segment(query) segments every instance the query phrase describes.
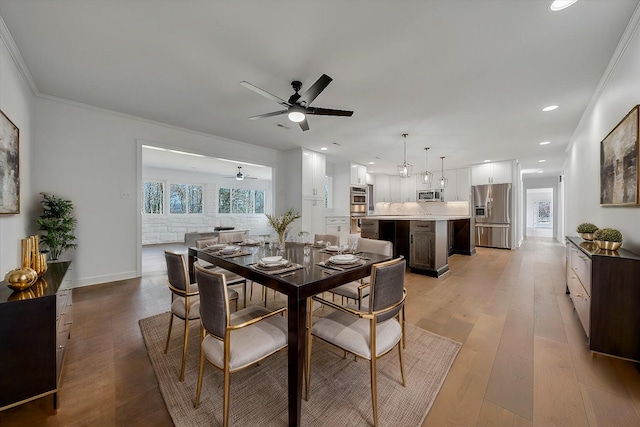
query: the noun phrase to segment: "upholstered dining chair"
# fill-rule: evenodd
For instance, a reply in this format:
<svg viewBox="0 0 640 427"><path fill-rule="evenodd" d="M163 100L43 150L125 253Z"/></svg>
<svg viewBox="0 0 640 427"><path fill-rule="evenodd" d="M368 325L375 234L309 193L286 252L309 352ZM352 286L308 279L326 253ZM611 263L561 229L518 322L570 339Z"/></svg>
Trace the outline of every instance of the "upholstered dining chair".
<svg viewBox="0 0 640 427"><path fill-rule="evenodd" d="M228 427L230 400L230 374L253 365L287 346L287 322L283 315L287 308L272 311L259 306L252 306L233 313L230 312L227 293L228 289L223 275L195 264L196 276L200 290L201 344L197 389L194 407L198 408L202 387L204 364L205 359L223 372L223 425Z"/></svg>
<svg viewBox="0 0 640 427"><path fill-rule="evenodd" d="M342 285L329 291L333 294L341 296L345 298L355 300L359 309L362 307L362 302L369 294L369 288L370 276L365 277L365 278ZM393 256L393 246L392 242L380 240L359 237L357 241L356 251L361 252L366 252L379 254L389 256Z"/></svg>
<svg viewBox="0 0 640 427"><path fill-rule="evenodd" d="M218 235L218 239L220 243L237 243L242 242L245 240L246 236L246 231L241 231L243 232L222 232Z"/></svg>
<svg viewBox="0 0 640 427"><path fill-rule="evenodd" d="M202 260L197 259L195 262L204 267L225 275L225 279L228 286L237 286L242 285L243 289L243 307L247 307L247 279L230 271L224 269ZM204 238L195 240L196 249L204 249L219 242L218 237L212 238ZM236 305L236 311L237 309L237 303Z"/></svg>
<svg viewBox="0 0 640 427"><path fill-rule="evenodd" d="M312 336L316 337L356 356L370 361L370 376L374 426L378 426L377 387L377 374L376 361L397 346L398 348L402 385L406 387L403 359L403 348L401 342L404 331L402 324L404 322L402 310L406 297L406 291L404 287L404 279L406 263L403 257L376 264L372 268L369 301L369 306L365 311L342 306L316 296L308 299L308 309L307 348L305 370L306 379L305 398L309 400L312 345ZM336 310L326 316L317 318L314 322L311 308L314 300Z"/></svg>
<svg viewBox="0 0 640 427"><path fill-rule="evenodd" d="M339 243L339 236L330 234L316 234L315 233L313 242L314 244L319 241L326 242L324 243L329 242L330 245L338 245Z"/></svg>

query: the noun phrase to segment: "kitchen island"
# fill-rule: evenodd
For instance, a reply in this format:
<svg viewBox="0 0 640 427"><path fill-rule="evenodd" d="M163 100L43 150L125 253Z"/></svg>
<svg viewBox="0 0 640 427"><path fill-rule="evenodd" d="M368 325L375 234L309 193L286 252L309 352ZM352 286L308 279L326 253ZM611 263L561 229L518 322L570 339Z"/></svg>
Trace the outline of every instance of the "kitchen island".
<svg viewBox="0 0 640 427"><path fill-rule="evenodd" d="M361 237L391 241L394 246L394 257L404 256L412 272L438 277L448 271L448 256L452 254L471 255L475 253L474 229L473 218L468 216L422 215L372 215L362 219Z"/></svg>

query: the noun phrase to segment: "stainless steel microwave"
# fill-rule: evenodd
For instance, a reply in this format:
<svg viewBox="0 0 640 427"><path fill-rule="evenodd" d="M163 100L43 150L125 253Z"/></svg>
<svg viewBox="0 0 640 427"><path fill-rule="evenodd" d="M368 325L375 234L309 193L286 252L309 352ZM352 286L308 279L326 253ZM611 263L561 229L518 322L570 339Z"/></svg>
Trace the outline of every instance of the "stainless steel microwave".
<svg viewBox="0 0 640 427"><path fill-rule="evenodd" d="M418 190L416 200L419 202L442 202L443 200L444 194L442 189L433 189L429 190Z"/></svg>

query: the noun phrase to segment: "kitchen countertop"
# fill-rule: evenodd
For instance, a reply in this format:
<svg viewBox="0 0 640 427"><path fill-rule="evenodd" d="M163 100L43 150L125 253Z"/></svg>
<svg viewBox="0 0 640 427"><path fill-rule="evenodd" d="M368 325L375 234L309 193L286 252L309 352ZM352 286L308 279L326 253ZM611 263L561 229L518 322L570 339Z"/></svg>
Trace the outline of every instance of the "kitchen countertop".
<svg viewBox="0 0 640 427"><path fill-rule="evenodd" d="M362 219L392 220L415 220L428 221L449 220L466 219L470 219L472 216L454 215L367 215L366 217L362 217Z"/></svg>

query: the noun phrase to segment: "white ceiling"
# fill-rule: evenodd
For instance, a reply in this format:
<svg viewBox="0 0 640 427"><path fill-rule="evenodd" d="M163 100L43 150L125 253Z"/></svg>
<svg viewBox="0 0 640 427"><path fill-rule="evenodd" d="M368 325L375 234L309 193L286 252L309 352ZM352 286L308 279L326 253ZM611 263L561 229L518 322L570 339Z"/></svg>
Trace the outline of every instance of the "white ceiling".
<svg viewBox="0 0 640 427"><path fill-rule="evenodd" d="M129 0L0 0L0 13L19 49L39 94L63 98L214 135L281 150L302 146L316 151L326 145L329 160L344 159L368 164L371 171L396 174L396 165L402 163L402 133L407 133L407 157L417 173L425 167L424 147L429 146L429 170L440 170L440 156L446 156L445 169L491 160L519 159L523 169L543 169L543 176L559 175L569 140L599 82L639 0L579 0L574 6L559 12L549 11L550 0L325 0L321 1L257 0ZM353 117L309 117L310 130L304 133L284 116L252 121L246 117L278 110L280 106L239 85L243 79L286 100L292 92L291 80L302 80L304 92L323 72L335 79L311 106L355 110ZM561 108L544 114L541 108L556 103Z"/></svg>

